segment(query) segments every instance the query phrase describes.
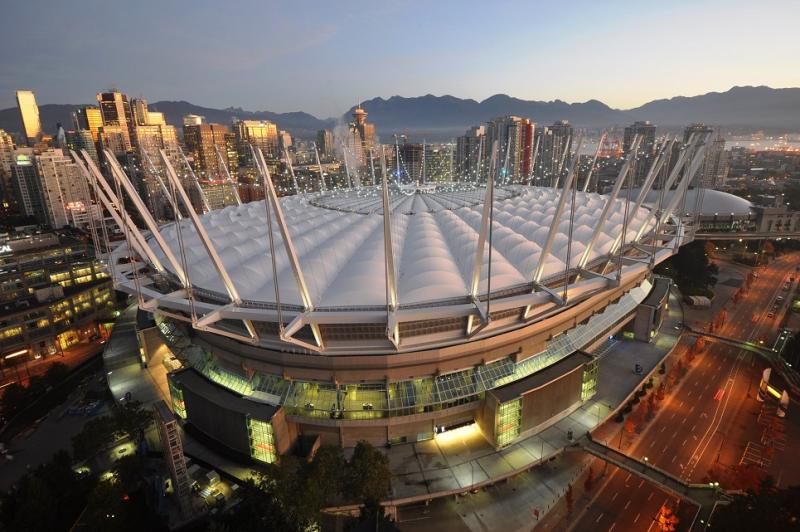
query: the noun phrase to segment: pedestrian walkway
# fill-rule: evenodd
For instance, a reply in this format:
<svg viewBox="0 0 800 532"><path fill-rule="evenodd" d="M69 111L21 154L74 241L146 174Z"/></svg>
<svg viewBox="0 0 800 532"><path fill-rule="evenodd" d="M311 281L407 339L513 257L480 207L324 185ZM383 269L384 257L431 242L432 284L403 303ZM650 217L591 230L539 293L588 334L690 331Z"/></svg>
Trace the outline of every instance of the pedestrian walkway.
<svg viewBox="0 0 800 532"><path fill-rule="evenodd" d="M752 343L733 338L720 335L706 331L696 329L686 326L686 331L695 336L701 336L706 337L714 341L763 355L768 358L775 353L773 349L765 347Z"/></svg>
<svg viewBox="0 0 800 532"><path fill-rule="evenodd" d="M692 529L703 530L715 506L729 500L726 494L716 486L701 484L689 484L665 471L646 462L629 456L619 451L593 440L591 434L587 434L572 448L582 450L591 454L600 459L627 471L645 480L656 484L666 491L699 507Z"/></svg>
<svg viewBox="0 0 800 532"><path fill-rule="evenodd" d="M497 451L481 435L476 425L441 434L432 440L393 447L386 451L393 474L391 505L404 504L468 491L488 485L528 470L559 454L566 448L614 415L617 409L624 405L645 380L656 370L678 341L683 314L677 296L670 294L669 313L653 343L607 340L593 349L600 357L598 389L596 396L539 433ZM637 375L634 371L635 363L643 367L643 374ZM568 439L571 431L574 440Z"/></svg>

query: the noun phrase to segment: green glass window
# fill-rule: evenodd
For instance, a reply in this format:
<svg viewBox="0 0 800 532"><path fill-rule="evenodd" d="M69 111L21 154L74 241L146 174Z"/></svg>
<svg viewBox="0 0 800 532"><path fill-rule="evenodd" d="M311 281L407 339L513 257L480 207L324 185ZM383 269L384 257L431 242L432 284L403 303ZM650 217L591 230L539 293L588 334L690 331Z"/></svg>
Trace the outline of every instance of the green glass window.
<svg viewBox="0 0 800 532"><path fill-rule="evenodd" d="M499 405L495 418L495 426L496 442L498 446L506 446L520 435L522 407L521 399L516 399Z"/></svg>
<svg viewBox="0 0 800 532"><path fill-rule="evenodd" d="M253 459L266 463L271 463L275 462L276 458L273 429L271 423L264 421L247 417L247 423L251 455Z"/></svg>

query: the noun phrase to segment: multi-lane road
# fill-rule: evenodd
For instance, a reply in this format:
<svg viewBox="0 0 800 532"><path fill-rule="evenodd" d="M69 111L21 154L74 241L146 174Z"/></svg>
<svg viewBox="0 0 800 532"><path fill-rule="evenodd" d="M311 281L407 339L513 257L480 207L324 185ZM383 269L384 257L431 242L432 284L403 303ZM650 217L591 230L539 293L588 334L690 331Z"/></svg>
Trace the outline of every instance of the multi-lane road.
<svg viewBox="0 0 800 532"><path fill-rule="evenodd" d="M709 481L716 470L737 461L746 442L747 424L754 424L759 405L754 398L764 363L752 353L726 345L709 343L705 352L694 359L688 372L662 402L654 419L634 438L624 437L608 442L615 446L619 440L625 453L648 462L690 482ZM675 501L660 489L625 472L609 466L609 474L604 477L588 508L578 509L577 518L569 524L563 523L561 529L609 531L643 531L655 529L655 519L663 503ZM797 255L781 257L767 267L759 270L759 276L738 304L728 303L727 319L717 334L746 341L763 341L770 346L776 332L777 319L766 316L781 293L784 282L794 271ZM680 509L681 529L687 529L694 511L684 505ZM679 357L687 351L694 338L683 338L673 355Z"/></svg>

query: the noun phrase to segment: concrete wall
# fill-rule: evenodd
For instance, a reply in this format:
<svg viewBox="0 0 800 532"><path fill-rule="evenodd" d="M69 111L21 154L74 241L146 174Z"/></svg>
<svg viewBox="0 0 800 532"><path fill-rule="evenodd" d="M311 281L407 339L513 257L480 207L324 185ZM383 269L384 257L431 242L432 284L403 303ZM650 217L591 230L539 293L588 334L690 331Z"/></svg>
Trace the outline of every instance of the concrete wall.
<svg viewBox="0 0 800 532"><path fill-rule="evenodd" d="M568 374L542 387L524 394L522 398L522 422L521 431L525 431L539 425L580 401L583 367L579 367Z"/></svg>

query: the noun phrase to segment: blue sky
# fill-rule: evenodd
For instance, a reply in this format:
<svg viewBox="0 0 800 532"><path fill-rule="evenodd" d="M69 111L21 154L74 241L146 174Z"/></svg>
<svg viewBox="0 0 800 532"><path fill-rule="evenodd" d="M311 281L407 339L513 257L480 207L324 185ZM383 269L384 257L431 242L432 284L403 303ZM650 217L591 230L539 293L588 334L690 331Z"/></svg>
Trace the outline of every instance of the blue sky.
<svg viewBox="0 0 800 532"><path fill-rule="evenodd" d="M40 103L90 103L98 90L112 86L149 100L182 99L212 107L239 106L249 110L306 111L321 117L339 115L358 100L377 96L445 94L480 100L499 92L526 99L580 101L595 98L617 108L631 108L653 99L726 90L734 85L800 86L800 5L797 0L593 1L373 1L367 2L342 0L277 2L253 1L55 1L22 0L5 3L0 20L0 108L14 106L14 89L34 89Z"/></svg>

